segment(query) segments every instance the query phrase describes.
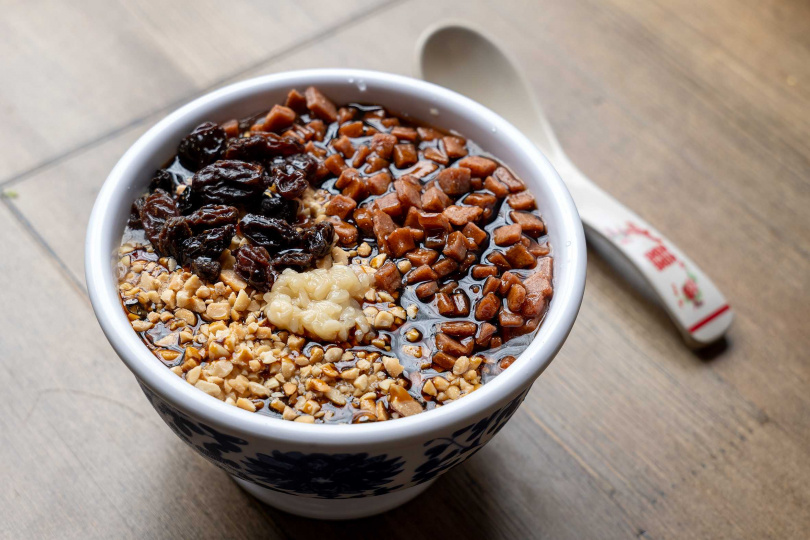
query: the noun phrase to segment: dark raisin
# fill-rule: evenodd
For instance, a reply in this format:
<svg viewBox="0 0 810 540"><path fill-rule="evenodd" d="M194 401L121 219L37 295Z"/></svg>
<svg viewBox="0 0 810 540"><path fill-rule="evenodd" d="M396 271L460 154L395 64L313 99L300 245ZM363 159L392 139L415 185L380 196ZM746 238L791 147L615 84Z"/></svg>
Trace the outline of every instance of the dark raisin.
<svg viewBox="0 0 810 540"><path fill-rule="evenodd" d="M143 228L143 224L141 220L141 211L145 203L145 197L140 197L134 201L131 207L130 214L128 221L128 226L133 229L139 229Z"/></svg>
<svg viewBox="0 0 810 540"><path fill-rule="evenodd" d="M275 277L268 252L264 247L246 244L234 252L236 261L235 266L235 272L248 282L248 284L258 290L267 291L271 288Z"/></svg>
<svg viewBox="0 0 810 540"><path fill-rule="evenodd" d="M175 201L164 191L159 189L147 197L140 211L141 221L147 237L153 246L157 246L159 235L163 226L169 218L178 216L179 212Z"/></svg>
<svg viewBox="0 0 810 540"><path fill-rule="evenodd" d="M191 271L205 281L210 282L218 282L222 266L220 262L207 257L197 257L191 264Z"/></svg>
<svg viewBox="0 0 810 540"><path fill-rule="evenodd" d="M176 185L174 175L170 172L164 169L160 169L155 173L150 182L150 186L149 188L150 192L159 189L161 189L169 193L174 193Z"/></svg>
<svg viewBox="0 0 810 540"><path fill-rule="evenodd" d="M242 138L232 139L228 145L224 155L225 159L257 162L266 164L276 157L284 157L304 152L304 147L299 141L290 137L283 137L270 133L264 133Z"/></svg>
<svg viewBox="0 0 810 540"><path fill-rule="evenodd" d="M237 224L239 217L239 211L234 206L218 205L207 205L198 209L186 218L194 233L214 228Z"/></svg>
<svg viewBox="0 0 810 540"><path fill-rule="evenodd" d="M289 251L280 254L273 257L272 264L279 267L293 267L304 270L314 266L317 257L312 253L300 251Z"/></svg>
<svg viewBox="0 0 810 540"><path fill-rule="evenodd" d="M284 220L275 218L268 218L263 216L252 214L248 214L239 222L239 233L261 246L272 252L278 252L279 250L297 246L301 240L301 235Z"/></svg>
<svg viewBox="0 0 810 540"><path fill-rule="evenodd" d="M275 159L272 164L270 169L270 173L272 180L275 185L277 190L282 197L292 199L300 197L315 178L318 167L318 163L314 158L307 154L299 154L297 155L289 156L283 159L279 158Z"/></svg>
<svg viewBox="0 0 810 540"><path fill-rule="evenodd" d="M330 253L335 235L334 226L330 223L326 221L315 224L311 227L304 229L302 234L303 238L304 249L308 252L313 254L316 258L320 258Z"/></svg>
<svg viewBox="0 0 810 540"><path fill-rule="evenodd" d="M193 130L189 135L182 139L178 147L178 156L182 165L192 171L196 171L220 158L226 147L227 135L223 129L213 122L205 122Z"/></svg>
<svg viewBox="0 0 810 540"><path fill-rule="evenodd" d="M178 210L180 214L185 215L192 211L194 206L194 202L192 198L192 193L191 186L186 186L179 194L175 192L173 196L174 199L177 204Z"/></svg>
<svg viewBox="0 0 810 540"><path fill-rule="evenodd" d="M287 199L295 199L301 197L309 185L309 183L305 175L301 170L294 169L277 168L273 170L272 178L278 192L281 196Z"/></svg>
<svg viewBox="0 0 810 540"><path fill-rule="evenodd" d="M181 264L185 262L184 253L184 242L192 236L192 231L185 218L181 217L171 217L163 226L159 234L156 248L159 254L166 256L172 256Z"/></svg>
<svg viewBox="0 0 810 540"><path fill-rule="evenodd" d="M303 172L310 182L314 177L318 169L318 161L308 153L303 153L301 154L293 155L286 158L286 163L292 167Z"/></svg>
<svg viewBox="0 0 810 540"><path fill-rule="evenodd" d="M266 217L282 219L290 223L296 222L299 208L299 201L292 199L285 199L281 197L273 196L268 197L263 197L260 206L260 214Z"/></svg>
<svg viewBox="0 0 810 540"><path fill-rule="evenodd" d="M221 160L207 166L195 173L192 180L193 199L199 204L221 204L225 203L239 205L249 204L251 200L261 195L266 190L266 177L262 166L238 161Z"/></svg>
<svg viewBox="0 0 810 540"><path fill-rule="evenodd" d="M194 260L200 257L205 257L213 259L218 259L225 249L229 247L235 231L235 225L226 225L226 226L207 230L195 236L185 239L182 246L182 253L184 261Z"/></svg>

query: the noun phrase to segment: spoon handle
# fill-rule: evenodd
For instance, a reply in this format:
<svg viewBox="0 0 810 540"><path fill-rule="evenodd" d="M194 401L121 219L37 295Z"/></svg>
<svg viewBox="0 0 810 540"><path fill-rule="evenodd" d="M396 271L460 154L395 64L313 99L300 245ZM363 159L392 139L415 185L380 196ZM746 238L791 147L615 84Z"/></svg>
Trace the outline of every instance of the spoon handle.
<svg viewBox="0 0 810 540"><path fill-rule="evenodd" d="M724 296L704 272L675 245L636 214L600 188L579 171L560 149L549 156L573 196L592 246L616 265L623 266L622 273L631 271L651 289L689 345L693 347L705 346L721 338L733 320L733 313ZM621 255L617 261L613 254Z"/></svg>

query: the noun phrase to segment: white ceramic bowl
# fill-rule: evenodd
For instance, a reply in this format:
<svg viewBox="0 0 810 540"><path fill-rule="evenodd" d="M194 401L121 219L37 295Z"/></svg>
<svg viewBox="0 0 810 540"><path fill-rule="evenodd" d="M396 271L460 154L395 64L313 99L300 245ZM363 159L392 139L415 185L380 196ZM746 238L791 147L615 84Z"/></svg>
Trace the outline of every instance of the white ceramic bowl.
<svg viewBox="0 0 810 540"><path fill-rule="evenodd" d="M493 437L519 406L532 384L558 352L573 326L584 293L586 253L582 226L570 195L547 159L515 127L485 107L452 91L418 80L385 73L354 70L318 69L269 75L241 82L204 95L166 117L140 138L119 161L101 188L92 213L86 240L86 280L94 311L111 345L138 380L146 396L170 428L185 442L233 476L242 487L266 503L296 514L327 519L354 518L378 513L402 504L420 493L439 475L465 460ZM220 121L245 116L283 101L289 88L303 89L314 84L337 103L362 102L381 104L394 111L460 132L511 167L525 182L538 201L539 209L548 227L554 260L554 295L543 324L532 343L507 370L470 396L429 412L392 421L359 425L318 425L290 422L243 411L205 394L177 377L152 355L132 329L120 304L113 270L114 258L133 200L145 191L152 174L175 154L178 141L204 120Z"/></svg>

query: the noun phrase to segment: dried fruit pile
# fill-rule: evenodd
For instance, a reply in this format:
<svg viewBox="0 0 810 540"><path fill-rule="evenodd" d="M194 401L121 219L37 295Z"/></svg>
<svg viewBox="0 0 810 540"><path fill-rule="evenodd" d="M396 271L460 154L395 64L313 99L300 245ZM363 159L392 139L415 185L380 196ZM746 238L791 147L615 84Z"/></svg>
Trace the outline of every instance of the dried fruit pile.
<svg viewBox="0 0 810 540"><path fill-rule="evenodd" d="M180 142L175 160L154 175L148 193L135 201L120 252L119 281L124 308L145 342L177 375L214 396L250 411L262 410L292 420L311 422L367 422L415 414L464 396L507 367L530 339L542 320L552 293L552 261L537 203L517 176L463 137L402 120L378 106L351 104L338 108L314 87L302 94L292 89L285 104L244 120L201 124ZM334 265L346 265L363 278L352 284L352 295L341 289L348 274L328 272ZM346 324L352 327L348 341L324 343L315 329L330 327L319 335L346 335ZM272 287L283 273L283 289Z"/></svg>

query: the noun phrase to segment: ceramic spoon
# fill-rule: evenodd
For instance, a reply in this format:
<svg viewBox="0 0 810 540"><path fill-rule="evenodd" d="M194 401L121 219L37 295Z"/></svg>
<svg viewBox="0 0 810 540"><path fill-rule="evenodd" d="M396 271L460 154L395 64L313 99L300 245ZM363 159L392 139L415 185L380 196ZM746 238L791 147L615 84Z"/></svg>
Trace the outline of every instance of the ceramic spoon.
<svg viewBox="0 0 810 540"><path fill-rule="evenodd" d="M487 106L508 120L532 140L553 164L571 192L586 230L589 243L603 255L627 278L662 305L688 344L696 348L710 344L723 336L733 319L733 313L725 298L708 277L675 245L637 215L598 187L576 168L563 151L544 113L517 64L500 48L480 31L465 24L444 23L427 30L419 40L417 71L425 80L450 88Z"/></svg>

